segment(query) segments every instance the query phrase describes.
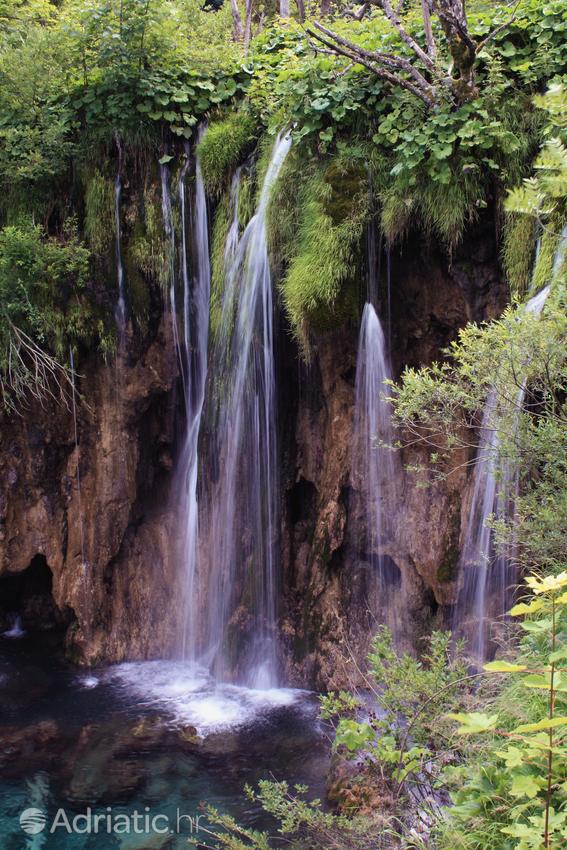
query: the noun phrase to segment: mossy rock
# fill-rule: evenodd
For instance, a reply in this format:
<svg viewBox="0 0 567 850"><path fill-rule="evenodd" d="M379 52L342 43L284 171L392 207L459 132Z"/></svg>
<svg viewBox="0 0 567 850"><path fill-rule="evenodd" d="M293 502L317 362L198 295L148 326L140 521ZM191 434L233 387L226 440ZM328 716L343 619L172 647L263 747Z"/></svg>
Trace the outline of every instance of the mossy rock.
<svg viewBox="0 0 567 850"><path fill-rule="evenodd" d="M347 166L338 157L331 161L300 170L300 161L294 161L295 173L290 176L288 169L282 171L276 190L279 203L272 202L270 227L279 257L288 266L281 284L283 302L293 330L303 346L307 350L309 330L327 331L338 327L357 313L359 281L364 231L370 212L368 185L365 171L359 166ZM281 232L276 228L281 214L282 218ZM283 189L280 184L285 180L289 181ZM294 200L293 193L296 186L298 190Z"/></svg>
<svg viewBox="0 0 567 850"><path fill-rule="evenodd" d="M252 117L243 111L230 114L222 120L214 122L209 126L198 145L197 150L204 182L209 194L218 196L226 186L234 170L254 147L257 137L256 125Z"/></svg>

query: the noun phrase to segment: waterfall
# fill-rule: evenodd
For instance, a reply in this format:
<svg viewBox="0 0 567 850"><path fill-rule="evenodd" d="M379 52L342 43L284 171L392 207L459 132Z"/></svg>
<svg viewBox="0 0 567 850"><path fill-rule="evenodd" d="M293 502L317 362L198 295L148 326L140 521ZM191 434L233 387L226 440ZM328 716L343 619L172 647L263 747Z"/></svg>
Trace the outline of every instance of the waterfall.
<svg viewBox="0 0 567 850"><path fill-rule="evenodd" d="M370 611L383 623L388 624L395 639L399 631L396 616L398 605L392 604L392 588L399 578L395 567L393 573L391 563L380 551L384 543L387 521L385 506L394 500L397 476L396 463L391 446L393 438L389 404L384 397L388 395L388 386L384 383L391 378L385 335L374 305L378 290L376 252L373 228L368 232L368 274L367 301L364 307L359 334L355 389L355 403L352 450L352 482L360 508L359 513L363 534L356 547L370 562L371 572L369 586L377 601L378 610Z"/></svg>
<svg viewBox="0 0 567 850"><path fill-rule="evenodd" d="M512 604L516 577L512 551L496 551L493 529L488 524L490 518L509 520L514 517L514 508L519 486L519 470L511 465L501 452L499 436L503 426L499 421L497 393L495 389L488 394L481 424L479 445L475 465L472 500L458 567L461 578L454 615L454 634L466 638L468 653L480 664L489 656L492 624L502 619ZM540 315L550 289L549 285L530 299L523 309L528 313ZM526 386L524 381L517 391L515 401L516 428L524 403Z"/></svg>
<svg viewBox="0 0 567 850"><path fill-rule="evenodd" d="M198 448L206 385L210 290L210 271L207 205L200 164L197 157L194 214L192 225L192 242L194 247L192 287L189 278L187 243L187 222L185 180L186 168L181 170L178 193L181 215L181 276L183 284L184 302L183 318L184 336L181 344L184 364L184 393L186 420L186 430L178 466L179 478L177 490L180 502L178 506L183 520L181 551L185 579L183 607L184 612L181 645L182 658L196 662L198 637L197 582L199 562Z"/></svg>
<svg viewBox="0 0 567 850"><path fill-rule="evenodd" d="M276 550L278 542L278 481L276 401L272 284L267 249L266 216L270 192L291 144L290 136L280 134L275 142L255 213L239 240L238 235L238 174L233 182L232 203L233 218L225 253L226 273L220 326L213 356L213 369L215 382L212 419L215 424L212 451L217 471L215 480L210 485L208 517L208 539L209 563L205 603L200 607L205 619L204 657L208 657L218 680L227 679L236 668L237 676L243 683L257 687L271 687L277 683L276 608Z"/></svg>
<svg viewBox="0 0 567 850"><path fill-rule="evenodd" d="M175 345L182 371L184 367L184 356L179 337L177 310L175 257L176 251L176 238L173 217L173 212L170 188L170 176L168 166L160 160L159 165L161 187L162 215L165 234L168 246L167 250L169 285L169 305L171 313L172 328ZM186 266L182 265L183 281L185 285ZM182 178L184 181L185 175L182 168ZM185 198L185 190L183 190L183 198Z"/></svg>
<svg viewBox="0 0 567 850"><path fill-rule="evenodd" d="M118 168L115 180L114 189L114 196L115 202L114 206L115 218L115 250L118 288L118 297L115 312L115 316L120 338L122 337L125 328L126 314L125 278L122 254L121 213L122 177L122 148L118 136L116 136L116 142L118 150Z"/></svg>

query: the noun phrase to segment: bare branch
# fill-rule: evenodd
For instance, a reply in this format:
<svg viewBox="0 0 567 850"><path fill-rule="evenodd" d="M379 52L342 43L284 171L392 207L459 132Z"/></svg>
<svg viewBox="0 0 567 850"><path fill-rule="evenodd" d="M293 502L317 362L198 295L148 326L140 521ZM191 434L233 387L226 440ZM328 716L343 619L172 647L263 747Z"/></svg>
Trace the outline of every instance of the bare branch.
<svg viewBox="0 0 567 850"><path fill-rule="evenodd" d="M0 393L4 406L14 409L17 405L24 405L29 396L42 403L48 397L69 406L73 383L73 374L68 368L42 349L24 332L8 320L9 336L7 343L7 364L6 373L0 380Z"/></svg>
<svg viewBox="0 0 567 850"><path fill-rule="evenodd" d="M427 45L428 54L434 62L437 56L437 48L433 33L431 21L431 15L430 0L421 0L422 14Z"/></svg>
<svg viewBox="0 0 567 850"><path fill-rule="evenodd" d="M389 0L377 0L378 5L383 11L385 15L399 34L402 39L431 72L435 71L435 65L432 59L421 47L409 33L405 29L398 14L392 7Z"/></svg>
<svg viewBox="0 0 567 850"><path fill-rule="evenodd" d="M314 22L314 26L319 32L308 29L307 34L327 47L329 53L342 55L355 63L365 67L377 76L392 84L405 89L419 98L430 108L434 102L434 89L425 81L427 87L425 91L401 75L393 73L386 68L372 63L381 62L370 52L362 49L323 27L320 23ZM390 67L401 70L400 66L391 62ZM327 39L321 33L329 34ZM336 44L332 39L337 39Z"/></svg>
<svg viewBox="0 0 567 850"><path fill-rule="evenodd" d="M435 89L410 61L402 57L376 51L369 51L348 40L317 22L312 24L318 32L308 31L313 37L321 41L335 51L348 56L371 70L376 74L406 89L419 96L429 107L435 103ZM391 73L391 71L402 71L407 73L416 83L411 83L403 77ZM378 68L372 63L376 63L384 68ZM327 38L322 38L318 33L322 34Z"/></svg>
<svg viewBox="0 0 567 850"><path fill-rule="evenodd" d="M504 23L495 28L486 38L477 45L476 51L477 55L481 52L488 43L499 33L510 26L516 19L516 14L518 7L523 0L518 0L515 4L513 12L510 18Z"/></svg>

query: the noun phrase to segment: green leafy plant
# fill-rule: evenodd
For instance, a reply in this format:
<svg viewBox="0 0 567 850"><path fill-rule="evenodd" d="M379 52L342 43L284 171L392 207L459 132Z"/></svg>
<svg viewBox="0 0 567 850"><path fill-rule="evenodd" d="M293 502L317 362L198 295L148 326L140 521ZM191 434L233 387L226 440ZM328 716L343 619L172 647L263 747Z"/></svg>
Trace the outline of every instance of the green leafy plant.
<svg viewBox="0 0 567 850"><path fill-rule="evenodd" d="M0 389L3 405L10 408L25 402L29 394L40 398L46 394L65 393L68 382L67 363L70 346L89 345L107 343L107 333L100 313L89 291L89 252L78 240L75 221L68 222L63 240L47 237L41 228L24 219L18 226L7 226L0 231Z"/></svg>
<svg viewBox="0 0 567 850"><path fill-rule="evenodd" d="M474 780L455 795L455 805L449 816L465 828L469 818L498 808L499 831L504 836L510 836L515 850L558 849L563 847L567 838L567 647L565 643L567 624L567 571L554 576L531 575L526 581L533 596L511 609L512 616L525 618L521 626L527 635L513 661L499 660L486 664L484 669L491 674L513 677L517 680L516 690L525 691L522 703L530 714L521 724L512 725L504 712L493 714L448 714L459 723L458 734L468 736L482 734L491 735L491 741L483 756L496 766L492 781L482 785ZM534 691L543 697L535 703L528 698ZM475 771L483 769L477 764ZM506 688L501 703L506 698Z"/></svg>

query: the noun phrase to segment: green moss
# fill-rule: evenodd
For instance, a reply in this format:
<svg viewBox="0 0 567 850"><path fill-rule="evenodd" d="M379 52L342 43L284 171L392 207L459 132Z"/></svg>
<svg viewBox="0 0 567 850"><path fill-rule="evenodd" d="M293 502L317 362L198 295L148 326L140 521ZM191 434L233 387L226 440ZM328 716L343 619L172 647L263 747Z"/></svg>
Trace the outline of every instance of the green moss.
<svg viewBox="0 0 567 850"><path fill-rule="evenodd" d="M111 180L97 169L88 182L85 194L85 215L84 228L86 238L93 252L99 256L102 256L109 251L115 235L114 196L114 186Z"/></svg>
<svg viewBox="0 0 567 850"><path fill-rule="evenodd" d="M451 551L437 569L437 580L442 583L448 583L454 579L458 557L458 551Z"/></svg>
<svg viewBox="0 0 567 850"><path fill-rule="evenodd" d="M281 286L284 305L295 333L306 350L309 328L326 329L337 326L356 310L352 293L355 289L359 249L369 211L367 180L365 170L347 166L338 157L327 164L319 164L311 168L311 173L300 172L302 186L299 192L297 233L294 237L293 202L288 195L279 250L284 259L293 251L289 265ZM278 201L288 192L280 187ZM280 205L272 202L272 207L278 211L278 222ZM272 239L275 228L271 224ZM285 179L285 171L279 182Z"/></svg>
<svg viewBox="0 0 567 850"><path fill-rule="evenodd" d="M210 331L213 341L218 331L221 319L223 294L225 279L225 246L227 235L230 225L230 201L229 194L225 193L217 207L213 223L211 243L211 287L210 310Z"/></svg>
<svg viewBox="0 0 567 850"><path fill-rule="evenodd" d="M520 297L524 296L528 290L530 282L533 258L536 241L536 233L535 220L528 216L511 214L506 216L503 235L502 254L502 259L511 292Z"/></svg>
<svg viewBox="0 0 567 850"><path fill-rule="evenodd" d="M276 269L286 268L293 257L297 247L297 243L300 209L300 200L305 164L297 150L293 147L281 167L278 179L273 187L267 211L267 235L270 257Z"/></svg>
<svg viewBox="0 0 567 850"><path fill-rule="evenodd" d="M530 289L534 292L536 292L549 283L551 279L555 255L557 238L554 232L554 228L550 228L545 230L541 237L533 271Z"/></svg>
<svg viewBox="0 0 567 850"><path fill-rule="evenodd" d="M243 160L248 151L253 147L256 137L256 129L252 117L245 112L234 112L223 120L212 124L208 128L197 148L197 153L199 157L204 181L208 192L212 195L219 195L227 184L232 172Z"/></svg>
<svg viewBox="0 0 567 850"><path fill-rule="evenodd" d="M241 177L238 201L238 219L240 228L244 229L247 224L250 220L254 213L255 209L254 181L251 173L241 173Z"/></svg>
<svg viewBox="0 0 567 850"><path fill-rule="evenodd" d="M162 217L161 202L156 193L158 189L146 189L143 198L143 217L137 217L132 230L132 234L125 252L125 261L131 273L136 271L146 278L154 281L166 288L169 282L169 246L165 237Z"/></svg>
<svg viewBox="0 0 567 850"><path fill-rule="evenodd" d="M381 175L377 193L381 207L381 227L384 234L390 241L402 238L412 226L418 227L428 235L434 234L439 237L450 247L459 242L467 225L477 217L479 207L487 205L484 199L486 193L483 179L478 169L473 169L471 173L463 175L454 174L451 180L445 184L428 179L426 172L412 183L405 176L394 177Z"/></svg>

